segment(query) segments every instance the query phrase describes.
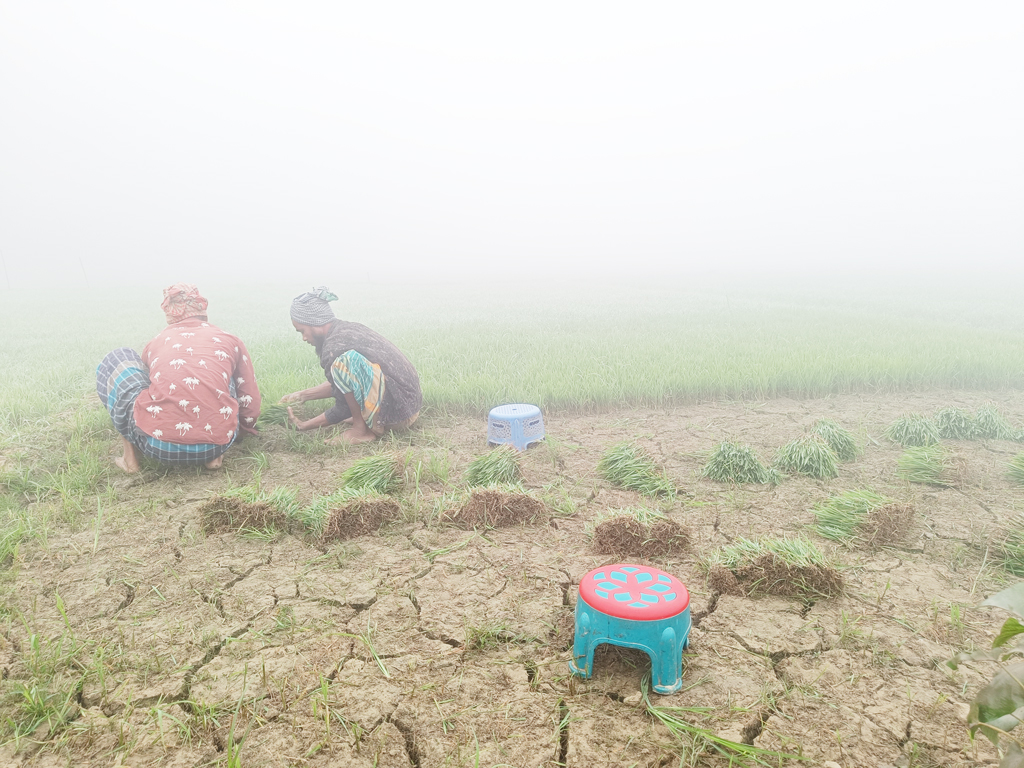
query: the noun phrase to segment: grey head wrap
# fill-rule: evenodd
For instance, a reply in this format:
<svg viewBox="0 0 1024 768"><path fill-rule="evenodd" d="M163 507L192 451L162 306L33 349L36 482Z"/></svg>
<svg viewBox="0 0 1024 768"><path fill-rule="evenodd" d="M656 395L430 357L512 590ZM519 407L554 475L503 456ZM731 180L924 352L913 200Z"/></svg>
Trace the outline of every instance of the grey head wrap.
<svg viewBox="0 0 1024 768"><path fill-rule="evenodd" d="M324 286L320 286L295 298L292 302L290 312L291 319L295 322L304 325L319 327L327 324L337 319L330 307L328 302L338 300L337 296Z"/></svg>

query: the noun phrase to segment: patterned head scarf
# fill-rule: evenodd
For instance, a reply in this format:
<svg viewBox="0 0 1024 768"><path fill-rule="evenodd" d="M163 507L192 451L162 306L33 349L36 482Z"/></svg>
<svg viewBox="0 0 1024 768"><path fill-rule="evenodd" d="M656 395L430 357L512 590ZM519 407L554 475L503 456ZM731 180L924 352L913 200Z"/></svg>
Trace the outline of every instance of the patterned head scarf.
<svg viewBox="0 0 1024 768"><path fill-rule="evenodd" d="M161 305L169 325L191 317L202 315L206 315L208 300L199 294L197 287L193 284L183 283L177 283L163 290L164 299Z"/></svg>
<svg viewBox="0 0 1024 768"><path fill-rule="evenodd" d="M328 302L339 299L324 286L320 286L295 298L291 305L290 314L293 321L300 324L315 327L325 326L337 318L330 307Z"/></svg>

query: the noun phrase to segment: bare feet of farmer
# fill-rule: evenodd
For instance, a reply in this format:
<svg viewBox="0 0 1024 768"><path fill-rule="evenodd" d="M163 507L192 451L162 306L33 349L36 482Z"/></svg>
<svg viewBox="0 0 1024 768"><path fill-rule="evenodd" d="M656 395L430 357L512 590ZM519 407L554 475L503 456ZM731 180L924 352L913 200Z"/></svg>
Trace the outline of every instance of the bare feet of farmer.
<svg viewBox="0 0 1024 768"><path fill-rule="evenodd" d="M205 468L212 470L221 469L223 462L223 454L205 463Z"/></svg>
<svg viewBox="0 0 1024 768"><path fill-rule="evenodd" d="M133 474L140 471L140 467L137 453L133 444L122 436L123 456L115 458L115 465L128 474Z"/></svg>
<svg viewBox="0 0 1024 768"><path fill-rule="evenodd" d="M370 442L374 441L378 436L368 429L360 430L355 426L325 441L329 445L356 444Z"/></svg>

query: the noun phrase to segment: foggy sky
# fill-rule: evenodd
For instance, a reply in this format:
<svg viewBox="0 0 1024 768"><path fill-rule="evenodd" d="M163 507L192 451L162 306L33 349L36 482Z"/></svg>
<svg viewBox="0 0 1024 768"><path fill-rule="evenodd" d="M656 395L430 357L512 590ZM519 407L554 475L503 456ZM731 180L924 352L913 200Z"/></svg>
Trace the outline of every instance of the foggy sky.
<svg viewBox="0 0 1024 768"><path fill-rule="evenodd" d="M0 258L0 291L52 281L197 281L209 274L294 282L301 290L325 274L379 283L411 275L444 278L485 270L561 270L570 274L718 269L819 272L826 269L974 271L1021 265L1024 242L1024 5L1018 2L794 3L507 3L31 2L0 0Z"/></svg>

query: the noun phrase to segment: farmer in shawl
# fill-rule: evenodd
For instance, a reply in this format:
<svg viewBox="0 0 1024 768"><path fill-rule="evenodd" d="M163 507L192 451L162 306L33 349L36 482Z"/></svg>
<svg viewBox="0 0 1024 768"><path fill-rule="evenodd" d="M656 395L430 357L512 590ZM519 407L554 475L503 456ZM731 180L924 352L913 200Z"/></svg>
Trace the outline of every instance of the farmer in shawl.
<svg viewBox="0 0 1024 768"><path fill-rule="evenodd" d="M287 395L280 402L296 403L333 397L336 404L324 413L304 422L288 407L289 421L301 432L351 421L351 427L332 440L356 443L372 441L389 430L408 428L418 418L422 397L418 375L412 364L393 344L376 332L361 324L337 319L328 303L339 298L324 287L318 287L297 297L292 301L290 313L293 326L307 344L314 345L327 381L315 387Z"/></svg>
<svg viewBox="0 0 1024 768"><path fill-rule="evenodd" d="M178 283L164 290L163 310L168 326L144 347L141 357L133 348L119 348L108 354L97 368L97 391L101 401L108 410L122 439L123 453L114 463L127 473L140 471L140 455L168 463L201 464L212 470L221 467L224 452L245 432L255 434L255 421L259 415L261 400L251 360L242 340L207 322L207 301L193 284Z"/></svg>

